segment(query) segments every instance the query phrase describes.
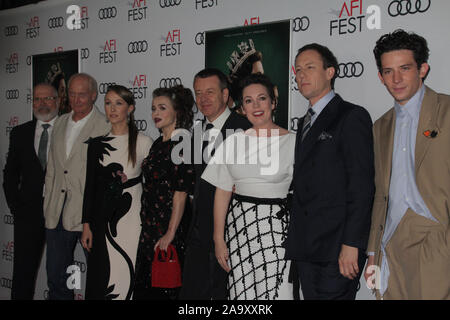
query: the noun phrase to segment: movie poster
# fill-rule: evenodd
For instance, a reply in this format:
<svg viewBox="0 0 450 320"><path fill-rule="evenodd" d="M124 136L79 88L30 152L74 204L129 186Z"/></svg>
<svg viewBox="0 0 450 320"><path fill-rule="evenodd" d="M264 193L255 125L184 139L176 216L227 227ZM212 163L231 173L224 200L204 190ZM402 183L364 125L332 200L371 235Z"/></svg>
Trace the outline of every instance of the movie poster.
<svg viewBox="0 0 450 320"><path fill-rule="evenodd" d="M276 86L277 104L274 114L274 122L282 127L288 129L289 117L290 80L289 82L291 31L290 20L284 21L209 31L205 32L205 66L217 68L224 72L228 77L230 85L230 100L228 106L233 109L239 110L240 104L237 98L240 90L239 81L251 73L261 72L267 75Z"/></svg>
<svg viewBox="0 0 450 320"><path fill-rule="evenodd" d="M66 51L43 54L33 55L32 60L32 87L39 83L49 83L57 89L60 99L61 97L59 115L63 114L71 111L68 101L67 87L69 78L74 74L79 72L79 57L78 50L72 50L70 51Z"/></svg>

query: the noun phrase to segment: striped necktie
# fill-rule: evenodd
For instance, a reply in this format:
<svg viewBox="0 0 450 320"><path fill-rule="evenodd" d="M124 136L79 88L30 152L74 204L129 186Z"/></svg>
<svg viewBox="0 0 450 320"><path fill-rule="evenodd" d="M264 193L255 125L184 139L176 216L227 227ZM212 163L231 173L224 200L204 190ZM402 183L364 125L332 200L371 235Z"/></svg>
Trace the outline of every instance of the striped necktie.
<svg viewBox="0 0 450 320"><path fill-rule="evenodd" d="M38 157L42 167L45 170L47 162L47 154L48 134L48 129L50 126L50 124L42 124L43 130L42 134L41 135L39 144L38 149Z"/></svg>
<svg viewBox="0 0 450 320"><path fill-rule="evenodd" d="M305 116L302 130L302 142L311 127L311 123L312 117L315 113L311 106L309 107Z"/></svg>

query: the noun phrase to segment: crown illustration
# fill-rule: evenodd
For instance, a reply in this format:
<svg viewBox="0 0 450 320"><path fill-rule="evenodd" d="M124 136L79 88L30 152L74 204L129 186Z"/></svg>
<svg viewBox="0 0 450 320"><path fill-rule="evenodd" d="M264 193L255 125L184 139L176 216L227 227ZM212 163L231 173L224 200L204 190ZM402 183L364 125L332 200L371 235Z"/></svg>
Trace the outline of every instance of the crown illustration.
<svg viewBox="0 0 450 320"><path fill-rule="evenodd" d="M245 61L248 57L255 53L256 53L256 51L253 40L252 39L248 39L248 43L244 41L240 42L237 46L239 50L235 50L231 53L230 57L230 61L227 62L227 65L230 70L231 74L232 75L236 73L236 72Z"/></svg>

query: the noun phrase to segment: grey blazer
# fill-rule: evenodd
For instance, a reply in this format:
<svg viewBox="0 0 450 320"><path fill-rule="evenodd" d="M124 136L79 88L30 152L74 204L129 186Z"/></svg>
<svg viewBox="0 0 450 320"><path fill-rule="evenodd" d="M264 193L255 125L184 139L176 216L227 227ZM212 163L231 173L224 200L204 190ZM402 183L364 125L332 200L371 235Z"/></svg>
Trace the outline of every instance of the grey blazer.
<svg viewBox="0 0 450 320"><path fill-rule="evenodd" d="M105 116L94 106L93 113L83 128L80 134L75 141L70 154L66 158L66 128L72 113L65 114L59 117L55 123L52 135L45 180L44 205L45 228L52 229L56 228L64 205L64 210L62 220L64 229L71 231L82 231L82 226L81 222L82 216L83 197L86 175L87 150L88 146L85 141L92 137L104 135L110 131L110 124L106 122ZM65 206L64 202L66 196Z"/></svg>

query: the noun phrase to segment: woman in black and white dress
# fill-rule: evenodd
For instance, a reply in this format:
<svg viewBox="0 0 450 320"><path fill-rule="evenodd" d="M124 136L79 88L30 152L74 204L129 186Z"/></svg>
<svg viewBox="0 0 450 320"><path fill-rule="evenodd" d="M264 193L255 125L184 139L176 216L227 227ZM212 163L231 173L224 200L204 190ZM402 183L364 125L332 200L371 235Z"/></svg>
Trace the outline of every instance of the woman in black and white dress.
<svg viewBox="0 0 450 320"><path fill-rule="evenodd" d="M220 265L229 273L228 286L230 299L260 300L293 299L293 291L292 284L288 283L289 262L284 259L283 243L286 237L289 217L287 196L292 178L295 146L295 135L273 123L271 114L275 108L274 86L267 77L261 74L253 74L243 80L242 102L243 112L254 127L244 132L237 132L226 139L216 151L208 166L201 177L216 187L214 210L214 239L216 256Z"/></svg>

